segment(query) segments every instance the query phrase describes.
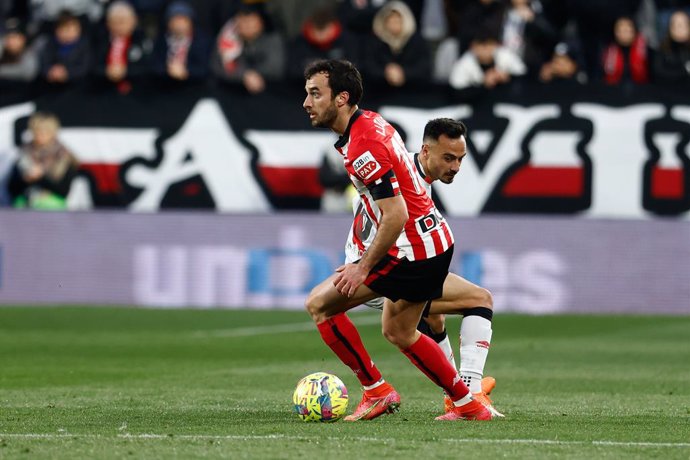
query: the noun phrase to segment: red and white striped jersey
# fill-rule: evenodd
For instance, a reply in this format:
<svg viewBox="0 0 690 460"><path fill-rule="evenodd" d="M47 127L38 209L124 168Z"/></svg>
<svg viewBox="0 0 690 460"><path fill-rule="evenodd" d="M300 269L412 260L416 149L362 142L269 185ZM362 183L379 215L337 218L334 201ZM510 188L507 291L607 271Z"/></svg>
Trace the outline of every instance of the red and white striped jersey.
<svg viewBox="0 0 690 460"><path fill-rule="evenodd" d="M380 184L384 180L390 180L394 191L402 195L406 204L409 217L400 235L388 253L393 257L411 260L424 260L445 252L454 242L452 233L446 221L435 207L426 188L429 184L423 179L416 167L413 159L407 151L401 138L394 128L377 113L369 111L358 110L352 117L346 130L335 145L344 158L345 167L360 196L366 220L370 221L374 231L378 228L381 217L381 213L368 187ZM353 231L348 242L359 250L360 255L367 249L374 237L362 239L360 232ZM364 218L356 215L353 227L358 227L358 218ZM386 175L392 171L393 176Z"/></svg>

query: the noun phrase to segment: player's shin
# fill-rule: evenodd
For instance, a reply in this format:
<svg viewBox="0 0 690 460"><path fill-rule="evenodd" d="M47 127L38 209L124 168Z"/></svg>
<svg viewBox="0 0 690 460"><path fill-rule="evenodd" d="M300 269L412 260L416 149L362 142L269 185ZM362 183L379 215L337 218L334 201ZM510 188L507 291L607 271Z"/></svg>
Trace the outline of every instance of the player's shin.
<svg viewBox="0 0 690 460"><path fill-rule="evenodd" d="M453 366L446 358L443 352L438 345L430 338L420 333L418 340L407 348L401 350L415 366L419 368L426 376L445 391L453 401L459 401L466 397L469 401L469 390L459 377L457 371Z"/></svg>
<svg viewBox="0 0 690 460"><path fill-rule="evenodd" d="M481 383L490 346L492 334L491 321L491 309L480 307L470 310L471 313L463 318L460 330L460 374L464 382L470 389L472 393L482 392Z"/></svg>
<svg viewBox="0 0 690 460"><path fill-rule="evenodd" d="M340 313L318 324L316 324L323 340L330 347L343 363L350 367L365 388L367 387L372 388L378 383L382 381L381 374L372 361L361 340L359 333L354 325L345 313Z"/></svg>

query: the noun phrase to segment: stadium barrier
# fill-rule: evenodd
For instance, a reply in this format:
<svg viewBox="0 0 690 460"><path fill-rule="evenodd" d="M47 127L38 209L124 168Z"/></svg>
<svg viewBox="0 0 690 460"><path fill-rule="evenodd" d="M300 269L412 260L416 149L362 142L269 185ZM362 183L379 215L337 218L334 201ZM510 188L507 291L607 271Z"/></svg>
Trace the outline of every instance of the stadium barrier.
<svg viewBox="0 0 690 460"><path fill-rule="evenodd" d="M351 220L349 215L322 215L317 213L219 214L196 212L130 213L125 211L43 212L1 210L0 215L0 305L54 304L117 305L182 308L279 308L300 309L309 290L328 275L343 261L343 246ZM448 218L458 241L451 270L492 290L497 312L555 313L560 312L653 313L690 314L690 222L683 220L612 220L505 216L501 217Z"/></svg>
<svg viewBox="0 0 690 460"><path fill-rule="evenodd" d="M654 87L618 88L594 86L543 86L500 89L471 100L440 86L388 94L366 90L362 106L379 111L399 128L411 152L420 149L423 126L431 118L444 116L465 119L470 129L470 153L455 184L434 188L448 215L475 216L487 213L546 213L592 218L649 218L668 215L690 220L690 92ZM69 202L72 209L115 207L141 212L173 208L211 209L223 212L265 212L288 209L318 209L324 191L318 179L318 169L336 137L330 132L311 128L301 105L304 97L301 81L254 96L230 87L204 87L148 88L126 97L109 91L74 88L57 93L37 94L27 90L0 90L0 155L10 155L21 144L28 115L38 109L56 112L64 122L61 138L82 160L82 170L73 187Z"/></svg>

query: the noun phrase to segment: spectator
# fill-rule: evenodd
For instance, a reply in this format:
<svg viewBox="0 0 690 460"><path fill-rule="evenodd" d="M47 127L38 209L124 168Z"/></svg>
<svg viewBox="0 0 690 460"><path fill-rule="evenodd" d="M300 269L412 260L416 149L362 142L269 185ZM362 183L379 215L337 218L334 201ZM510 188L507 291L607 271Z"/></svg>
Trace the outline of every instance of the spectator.
<svg viewBox="0 0 690 460"><path fill-rule="evenodd" d="M331 148L324 153L318 174L319 183L324 189L321 199L321 211L333 213L352 211L352 184L349 176L343 164L342 157L338 154L336 150ZM337 153L334 156L332 152Z"/></svg>
<svg viewBox="0 0 690 460"><path fill-rule="evenodd" d="M18 18L11 18L5 21L4 33L0 40L0 79L19 81L31 81L38 75L38 56L35 47L28 46L28 40L23 26L21 22Z"/></svg>
<svg viewBox="0 0 690 460"><path fill-rule="evenodd" d="M576 27L581 44L584 66L590 80L599 79L602 73L601 58L604 49L611 39L613 26L617 19L624 16L635 17L643 0L553 0L553 3L564 3L567 18L572 19Z"/></svg>
<svg viewBox="0 0 690 460"><path fill-rule="evenodd" d="M465 0L454 2L461 5L455 7L454 13L457 17L458 26L461 51L466 51L473 39L479 35L484 35L487 33L495 37L500 37L503 29L503 24L506 8L504 1L500 0Z"/></svg>
<svg viewBox="0 0 690 460"><path fill-rule="evenodd" d="M371 33L374 16L386 2L386 0L344 0L339 3L337 16L341 19L346 29L360 36L365 36Z"/></svg>
<svg viewBox="0 0 690 460"><path fill-rule="evenodd" d="M417 31L416 22L409 7L403 2L394 0L387 3L376 15L374 19L373 30L375 36L365 55L365 62L363 68L364 73L370 76L372 83L383 83L391 87L399 87L409 84L413 85L423 83L427 83L431 76L431 60L429 47L426 42Z"/></svg>
<svg viewBox="0 0 690 460"><path fill-rule="evenodd" d="M541 67L539 74L539 80L544 83L555 82L572 82L582 84L587 83L587 75L581 68L581 57L577 51L577 47L562 41L555 46L551 59L544 63Z"/></svg>
<svg viewBox="0 0 690 460"><path fill-rule="evenodd" d="M88 27L92 23L98 22L102 16L104 2L100 0L26 0L28 6L29 34L33 35L41 33L50 33L64 11L68 11L73 15L82 21L82 26Z"/></svg>
<svg viewBox="0 0 690 460"><path fill-rule="evenodd" d="M304 22L301 33L293 42L289 48L289 57L287 67L287 73L290 78L297 80L303 80L304 67L311 62L318 59L346 59L357 63L356 48L356 42L349 32L343 29L342 24L335 16L332 8L327 7L318 9Z"/></svg>
<svg viewBox="0 0 690 460"><path fill-rule="evenodd" d="M638 33L633 18L623 16L617 19L614 25L614 41L605 49L602 63L605 82L609 84L633 83L640 84L649 82L649 51L644 36Z"/></svg>
<svg viewBox="0 0 690 460"><path fill-rule="evenodd" d="M106 16L106 29L102 31L96 54L95 73L114 85L121 94L128 94L132 88L133 80L143 76L149 71L153 44L137 26L138 22L137 14L131 4L121 0L117 0L109 6Z"/></svg>
<svg viewBox="0 0 690 460"><path fill-rule="evenodd" d="M205 78L208 74L208 64L210 52L210 40L204 31L196 27L194 22L195 12L187 2L181 1L175 1L166 8L165 17L166 29L165 33L161 34L154 48L153 59L154 71L157 75L174 82L199 81Z"/></svg>
<svg viewBox="0 0 690 460"><path fill-rule="evenodd" d="M268 81L277 81L283 77L285 69L285 52L282 38L278 33L265 31L265 19L260 8L245 4L223 27L217 39L216 48L212 61L212 68L216 76L224 81L234 83L241 83L249 93L256 94L264 91Z"/></svg>
<svg viewBox="0 0 690 460"><path fill-rule="evenodd" d="M80 20L70 12L61 13L55 25L54 34L40 53L40 75L50 84L63 84L79 80L88 75L90 63L90 49L88 39L84 36Z"/></svg>
<svg viewBox="0 0 690 460"><path fill-rule="evenodd" d="M270 1L265 3L266 8L266 12L271 19L272 25L289 41L296 39L302 31L304 23L319 10L328 10L333 11L336 7L336 0L282 0L278 1Z"/></svg>
<svg viewBox="0 0 690 460"><path fill-rule="evenodd" d="M671 16L677 11L681 10L690 16L690 0L654 0L654 4L656 13L656 19L657 21L656 28L662 37L666 32L668 30Z"/></svg>
<svg viewBox="0 0 690 460"><path fill-rule="evenodd" d="M454 89L463 89L471 87L483 87L487 89L491 89L499 85L507 83L511 80L512 76L519 76L525 74L526 68L521 59L512 51L499 45L498 40L487 31L479 34L470 44L470 49L464 53L452 68L449 83Z"/></svg>
<svg viewBox="0 0 690 460"><path fill-rule="evenodd" d="M356 56L364 56L366 52L373 25L373 19L375 15L386 2L386 0L342 0L338 4L337 16L342 23L345 29L353 35L357 44Z"/></svg>
<svg viewBox="0 0 690 460"><path fill-rule="evenodd" d="M679 10L671 15L666 36L655 56L654 62L655 78L658 83L665 84L690 84L690 18L686 12Z"/></svg>
<svg viewBox="0 0 690 460"><path fill-rule="evenodd" d="M59 120L55 115L37 112L30 117L29 124L32 140L21 147L18 159L11 173L8 188L15 207L28 207L36 209L60 209L65 208L65 200L69 192L72 181L77 172L78 166L77 160L67 148L58 141L58 133L60 126Z"/></svg>
<svg viewBox="0 0 690 460"><path fill-rule="evenodd" d="M549 60L551 52L557 41L557 33L544 14L540 0L512 0L510 8L506 12L503 28L503 46L511 50L521 58L527 67L529 74L537 76L542 65Z"/></svg>

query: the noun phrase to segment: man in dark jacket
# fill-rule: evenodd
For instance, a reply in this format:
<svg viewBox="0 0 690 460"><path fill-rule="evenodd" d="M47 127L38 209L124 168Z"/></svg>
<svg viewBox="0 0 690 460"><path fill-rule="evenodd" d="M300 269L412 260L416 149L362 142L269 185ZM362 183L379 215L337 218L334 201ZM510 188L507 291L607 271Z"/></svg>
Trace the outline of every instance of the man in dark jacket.
<svg viewBox="0 0 690 460"><path fill-rule="evenodd" d="M196 81L204 79L208 74L211 44L208 35L194 24L195 13L191 6L183 1L175 1L168 6L165 14L167 29L162 35L161 33L154 49L153 65L155 74L176 81Z"/></svg>
<svg viewBox="0 0 690 460"><path fill-rule="evenodd" d="M90 48L88 40L83 34L81 21L70 12L64 11L60 15L55 26L54 34L43 49L40 56L40 75L48 82L52 84L63 84L84 78L89 73L90 59Z"/></svg>
<svg viewBox="0 0 690 460"><path fill-rule="evenodd" d="M138 20L137 15L133 7L127 2L118 0L110 5L106 17L106 27L99 38L95 54L95 63L94 72L97 76L114 85L120 93L125 94L130 92L134 81L146 75L150 70L150 60L153 49L153 44L137 26Z"/></svg>

